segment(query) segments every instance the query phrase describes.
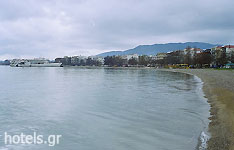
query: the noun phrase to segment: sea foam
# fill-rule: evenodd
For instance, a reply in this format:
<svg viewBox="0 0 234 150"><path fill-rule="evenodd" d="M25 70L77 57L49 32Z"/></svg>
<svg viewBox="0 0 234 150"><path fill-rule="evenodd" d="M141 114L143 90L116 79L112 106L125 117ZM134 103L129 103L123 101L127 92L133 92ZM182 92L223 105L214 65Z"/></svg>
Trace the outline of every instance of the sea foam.
<svg viewBox="0 0 234 150"><path fill-rule="evenodd" d="M200 142L199 150L206 150L207 146L207 143L209 139L209 137L205 132L201 132L200 139L199 138Z"/></svg>

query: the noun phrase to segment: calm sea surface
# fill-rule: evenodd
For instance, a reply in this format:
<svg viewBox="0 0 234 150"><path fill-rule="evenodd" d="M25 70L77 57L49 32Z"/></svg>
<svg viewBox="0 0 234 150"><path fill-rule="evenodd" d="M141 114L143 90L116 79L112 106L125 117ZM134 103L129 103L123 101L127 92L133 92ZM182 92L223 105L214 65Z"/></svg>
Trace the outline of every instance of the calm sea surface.
<svg viewBox="0 0 234 150"><path fill-rule="evenodd" d="M97 69L79 68L13 68L6 66L0 66L0 136L0 150L104 150L192 150L196 148L201 132L206 130L208 122L209 110L209 106L201 91L202 82L194 76L178 73L158 71L154 69L107 69L101 68ZM36 145L18 144L14 145L4 144L4 131L11 135L16 135L22 133L31 135L35 132L44 136L53 135L62 135L59 144L53 147L49 147L48 144Z"/></svg>

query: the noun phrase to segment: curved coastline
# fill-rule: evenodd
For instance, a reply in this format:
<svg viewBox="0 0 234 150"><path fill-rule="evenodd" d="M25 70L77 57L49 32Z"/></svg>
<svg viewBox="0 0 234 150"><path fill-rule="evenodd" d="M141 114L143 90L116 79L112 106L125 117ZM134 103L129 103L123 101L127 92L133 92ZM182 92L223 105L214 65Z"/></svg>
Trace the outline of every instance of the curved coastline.
<svg viewBox="0 0 234 150"><path fill-rule="evenodd" d="M211 122L209 124L209 133L211 134L211 138L208 142L208 150L234 150L234 87L233 89L234 81L234 70L225 70L205 69L155 69L160 71L168 71L184 73L196 76L204 83L202 88L203 92L203 97L204 95L210 105L210 118ZM122 68L125 69L154 69L156 68ZM103 67L96 67L99 68L105 68ZM109 68L114 68L113 66Z"/></svg>
<svg viewBox="0 0 234 150"><path fill-rule="evenodd" d="M198 139L198 143L196 149L199 150L206 150L208 146L207 143L208 145L208 140L210 139L211 135L209 131L209 122L203 124L205 124L205 125L203 130L201 131L200 136ZM207 102L209 106L209 111L210 112L211 106L207 98L206 98L205 94L203 90L204 83L202 79L196 75L192 73L186 72L182 72L178 70L172 69L159 69L159 71L167 71L179 73L187 74L195 77L195 80L198 80L199 84L200 83L198 87L198 90L200 98ZM208 117L207 115L207 119L209 119L211 115L210 114L209 112L209 115Z"/></svg>
<svg viewBox="0 0 234 150"><path fill-rule="evenodd" d="M205 94L203 90L204 83L201 78L200 78L196 75L189 73L185 73L193 76L200 82L198 83L200 83L198 87L198 93L200 97L200 99L201 99L207 102L207 105L209 105L209 110L208 110L209 112L208 113L207 120L202 120L204 121L204 125L205 125L203 130L201 132L200 136L198 140L197 150L206 150L208 146L208 142L211 136L211 135L209 131L209 126L210 120L208 119L212 116L210 114L211 106L207 98L206 98ZM182 73L184 73L183 71Z"/></svg>
<svg viewBox="0 0 234 150"><path fill-rule="evenodd" d="M199 77L203 82L203 88L202 88L206 98L207 98L210 105L210 114L209 133L212 135L208 142L207 150L234 150L234 144L233 142L234 136L234 91L233 87L234 83L234 70L224 70L204 69L158 69L164 71L168 71L185 73Z"/></svg>

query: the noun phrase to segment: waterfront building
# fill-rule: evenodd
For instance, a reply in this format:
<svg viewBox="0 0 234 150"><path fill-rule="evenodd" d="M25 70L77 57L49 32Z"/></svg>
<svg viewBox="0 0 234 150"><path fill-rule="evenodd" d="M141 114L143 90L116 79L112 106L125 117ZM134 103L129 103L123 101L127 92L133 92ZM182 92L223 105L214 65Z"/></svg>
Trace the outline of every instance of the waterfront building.
<svg viewBox="0 0 234 150"><path fill-rule="evenodd" d="M167 53L157 53L156 58L156 60L162 60L166 58L167 57Z"/></svg>

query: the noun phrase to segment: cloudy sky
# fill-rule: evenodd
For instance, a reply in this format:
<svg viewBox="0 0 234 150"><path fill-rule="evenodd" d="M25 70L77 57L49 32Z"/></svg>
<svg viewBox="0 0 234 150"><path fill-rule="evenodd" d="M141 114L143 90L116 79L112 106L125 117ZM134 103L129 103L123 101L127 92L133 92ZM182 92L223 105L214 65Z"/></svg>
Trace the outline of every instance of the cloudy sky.
<svg viewBox="0 0 234 150"><path fill-rule="evenodd" d="M194 41L215 43L222 44L234 44L234 0L22 0L0 0L0 59L19 57L40 57L53 58L66 55L93 55L112 50L123 50L132 48L138 45L145 44Z"/></svg>

